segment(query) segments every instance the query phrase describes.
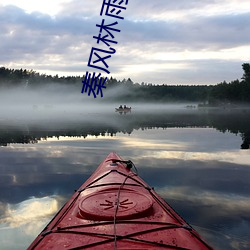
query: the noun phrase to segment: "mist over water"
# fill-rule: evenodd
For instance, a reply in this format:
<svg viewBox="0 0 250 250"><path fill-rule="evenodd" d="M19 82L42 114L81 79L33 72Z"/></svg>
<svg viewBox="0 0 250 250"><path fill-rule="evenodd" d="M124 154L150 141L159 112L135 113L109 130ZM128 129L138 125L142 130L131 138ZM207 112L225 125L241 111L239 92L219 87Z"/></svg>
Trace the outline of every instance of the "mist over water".
<svg viewBox="0 0 250 250"><path fill-rule="evenodd" d="M53 85L32 89L23 87L23 88L2 89L0 92L0 120L2 123L11 121L13 125L20 122L34 123L36 122L40 123L48 121L51 122L62 121L83 121L85 120L89 122L93 120L93 122L102 121L106 123L110 121L110 116L114 115L115 108L124 105L131 107L133 112L142 113L153 111L155 113L164 111L175 112L182 110L188 112L188 110L184 107L188 104L171 104L165 105L150 103L133 103L128 100L126 102L110 101L109 98L129 91L126 88L118 87L105 92L103 99L99 96L96 98L89 96L85 93L81 94L81 90L71 86L51 84ZM93 114L98 114L98 117L93 117Z"/></svg>
<svg viewBox="0 0 250 250"><path fill-rule="evenodd" d="M68 86L51 85L50 87L31 89L25 88L27 89L18 88L20 89L8 89L1 91L0 96L1 118L18 118L18 119L22 118L27 121L37 119L50 118L60 118L65 117L65 112L69 113L66 115L78 115L83 112L88 113L94 112L98 110L101 112L105 111L106 108L99 105L99 100L76 91L76 89Z"/></svg>

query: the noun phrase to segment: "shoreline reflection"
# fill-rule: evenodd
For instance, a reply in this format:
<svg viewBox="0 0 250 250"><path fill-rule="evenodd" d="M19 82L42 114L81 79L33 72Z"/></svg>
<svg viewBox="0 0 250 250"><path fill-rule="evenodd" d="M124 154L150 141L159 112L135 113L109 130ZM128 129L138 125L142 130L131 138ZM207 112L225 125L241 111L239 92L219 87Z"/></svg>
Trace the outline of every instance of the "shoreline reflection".
<svg viewBox="0 0 250 250"><path fill-rule="evenodd" d="M63 116L52 115L44 119L24 120L1 120L0 125L0 146L8 146L13 143L34 144L42 140L46 140L50 138L70 137L75 138L92 136L99 137L112 137L119 133L122 133L130 135L139 129L145 130L149 129L187 128L213 128L223 133L228 132L241 136L242 140L239 144L239 148L244 149L249 149L250 141L250 110L192 110L180 109L174 110L163 108L154 110L144 111L138 107L136 111L127 116L120 116L114 113L105 111L100 113L82 113L66 114L71 116L65 120L65 114L60 114Z"/></svg>

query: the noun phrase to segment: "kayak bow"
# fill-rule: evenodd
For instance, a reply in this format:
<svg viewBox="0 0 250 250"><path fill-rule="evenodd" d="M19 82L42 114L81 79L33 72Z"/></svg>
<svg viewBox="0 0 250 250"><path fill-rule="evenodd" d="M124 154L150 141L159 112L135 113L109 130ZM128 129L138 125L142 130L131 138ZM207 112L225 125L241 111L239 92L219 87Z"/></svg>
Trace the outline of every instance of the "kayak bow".
<svg viewBox="0 0 250 250"><path fill-rule="evenodd" d="M143 250L150 249L190 249L195 250L202 249L212 249L186 221L182 218L150 187L131 169L135 166L131 161L125 161L115 153L110 153L93 174L74 194L71 198L38 236L27 250L36 249L120 249L126 250L139 249Z"/></svg>

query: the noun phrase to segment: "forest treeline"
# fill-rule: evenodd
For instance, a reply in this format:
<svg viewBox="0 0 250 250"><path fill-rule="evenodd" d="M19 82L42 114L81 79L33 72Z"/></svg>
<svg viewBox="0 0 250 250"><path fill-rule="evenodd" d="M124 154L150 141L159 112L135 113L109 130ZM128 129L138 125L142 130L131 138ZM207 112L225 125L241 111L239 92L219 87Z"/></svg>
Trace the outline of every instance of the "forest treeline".
<svg viewBox="0 0 250 250"><path fill-rule="evenodd" d="M106 90L103 90L104 96L105 99L105 93L115 93L108 98L114 100L144 101L164 102L177 101L182 101L199 102L210 105L222 105L230 103L250 103L250 64L246 63L242 64L243 74L242 78L228 82L225 81L216 85L169 85L165 84L159 85L155 85L151 83L134 83L130 78L121 80L110 77L106 82ZM67 85L73 88L78 88L80 92L82 88L82 82L85 76L74 76L60 77L57 75L53 76L45 74L41 74L33 70L19 69L11 69L3 67L0 67L0 87L13 87L34 88L49 85L54 83ZM111 91L117 88L117 91Z"/></svg>

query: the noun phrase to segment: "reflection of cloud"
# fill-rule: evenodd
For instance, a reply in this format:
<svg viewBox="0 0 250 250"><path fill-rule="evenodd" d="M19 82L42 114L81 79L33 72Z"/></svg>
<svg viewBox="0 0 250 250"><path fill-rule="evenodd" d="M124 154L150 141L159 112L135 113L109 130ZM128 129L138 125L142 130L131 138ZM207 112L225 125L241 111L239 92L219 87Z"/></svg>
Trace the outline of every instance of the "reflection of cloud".
<svg viewBox="0 0 250 250"><path fill-rule="evenodd" d="M2 202L0 202L0 221L1 221L1 217L2 219L4 213L5 213L6 208L6 204ZM0 223L1 223L2 222L0 222Z"/></svg>
<svg viewBox="0 0 250 250"><path fill-rule="evenodd" d="M195 226L197 230L207 241L211 243L214 249L249 249L250 245L250 236L249 232L250 226L249 222L250 200L248 196L237 195L230 193L214 192L204 191L200 189L187 187L165 187L156 190L165 200L175 207L176 211L181 213L182 216L190 223Z"/></svg>
<svg viewBox="0 0 250 250"><path fill-rule="evenodd" d="M216 161L225 162L244 165L249 166L250 158L249 152L248 151L244 151L236 150L238 151L234 151L228 152L230 151L210 152L189 152L169 151L165 151L155 152L152 154L152 158L153 157L161 159L163 158L168 159L180 159L189 160L210 161Z"/></svg>
<svg viewBox="0 0 250 250"><path fill-rule="evenodd" d="M9 249L13 250L26 249L35 238L42 230L45 226L52 218L53 215L58 211L60 206L63 201L61 197L57 196L49 196L41 198L31 198L15 205L11 204L5 204L1 207L6 208L3 210L4 214L1 218L0 216L0 235L1 249Z"/></svg>
<svg viewBox="0 0 250 250"><path fill-rule="evenodd" d="M21 227L25 225L25 230L26 234L34 234L34 229L41 225L45 223L41 222L43 218L47 221L48 217L50 217L58 211L58 201L53 197L44 197L42 198L32 198L15 205L8 204L5 211L5 217L0 219L0 223L11 228Z"/></svg>
<svg viewBox="0 0 250 250"><path fill-rule="evenodd" d="M167 200L172 199L183 201L188 203L199 204L199 206L216 206L222 209L218 210L216 216L224 214L225 215L229 214L233 215L249 214L250 208L250 198L243 196L232 194L228 194L216 192L203 191L199 189L195 190L187 187L173 187L175 188L165 187L157 189L157 193Z"/></svg>
<svg viewBox="0 0 250 250"><path fill-rule="evenodd" d="M146 140L137 138L136 142L134 139L135 138L131 138L127 137L128 138L124 138L123 144L128 147L132 147L130 146L137 147L141 147L145 149L152 149L160 148L161 150L164 149L184 149L185 147L185 145L183 144L181 145L173 142L171 143L161 142L163 143L157 143L156 141Z"/></svg>

